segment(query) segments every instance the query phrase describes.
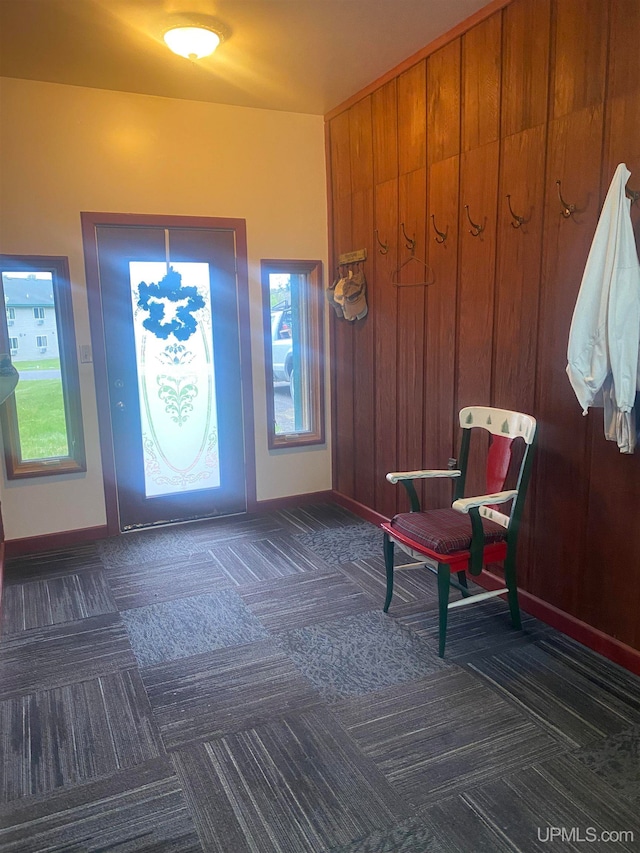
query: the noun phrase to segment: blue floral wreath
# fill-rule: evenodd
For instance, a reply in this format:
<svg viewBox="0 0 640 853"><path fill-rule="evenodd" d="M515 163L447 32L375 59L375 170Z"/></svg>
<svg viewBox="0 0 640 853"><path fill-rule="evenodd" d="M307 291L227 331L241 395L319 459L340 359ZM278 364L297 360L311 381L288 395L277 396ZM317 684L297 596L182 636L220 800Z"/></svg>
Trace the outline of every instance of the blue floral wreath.
<svg viewBox="0 0 640 853"><path fill-rule="evenodd" d="M198 292L196 287L182 286L182 276L169 266L169 270L159 283L148 284L142 281L139 286L139 293L138 306L149 313L149 317L143 321L143 327L161 339L167 339L172 333L178 340L187 341L196 330L197 324L194 312L204 307L205 303L203 298ZM165 322L165 303L156 300L167 300L171 302L179 302L187 299L187 304L176 309L175 317L169 322Z"/></svg>

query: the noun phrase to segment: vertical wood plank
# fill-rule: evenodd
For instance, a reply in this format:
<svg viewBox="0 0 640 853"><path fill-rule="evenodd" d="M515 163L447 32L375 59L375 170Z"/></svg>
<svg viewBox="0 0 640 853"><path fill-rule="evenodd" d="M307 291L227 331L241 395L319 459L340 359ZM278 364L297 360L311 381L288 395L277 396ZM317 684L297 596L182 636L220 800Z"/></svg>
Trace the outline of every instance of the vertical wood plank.
<svg viewBox="0 0 640 853"><path fill-rule="evenodd" d="M398 149L399 174L404 174L424 167L426 163L426 60L423 60L399 76L397 93L398 103L398 136L402 143Z"/></svg>
<svg viewBox="0 0 640 853"><path fill-rule="evenodd" d="M498 202L495 318L492 397L494 406L535 414L535 385L537 356L537 340L544 204L546 123L512 135L502 141ZM527 587L536 541L532 524L533 512L533 489L526 502L518 543L518 576L520 585ZM526 219L517 229L508 206L507 194L516 213Z"/></svg>
<svg viewBox="0 0 640 853"><path fill-rule="evenodd" d="M373 324L368 317L352 324L343 321L352 328L344 332L352 335L352 360L350 366L353 378L353 458L354 480L352 497L368 506L374 501L373 467L374 451L374 435L372 430L374 394L373 373L369 366L373 360ZM370 247L373 236L373 145L372 100L370 95L353 106L350 111L351 162L352 182L352 249ZM369 284L367 296L370 311L375 311L375 299L372 288ZM363 270L367 276L371 263L363 264Z"/></svg>
<svg viewBox="0 0 640 853"><path fill-rule="evenodd" d="M628 186L640 192L640 4L635 0L613 0L611 17L608 82L606 117L605 151L602 177L604 186L608 186L618 164L625 161L632 174ZM632 205L632 216L637 227L640 222L640 202Z"/></svg>
<svg viewBox="0 0 640 853"><path fill-rule="evenodd" d="M640 86L640 52L637 40L640 29L640 6L636 0L610 0L611 12L608 87L607 97L610 99L637 93ZM638 141L631 138L629 142L633 143Z"/></svg>
<svg viewBox="0 0 640 853"><path fill-rule="evenodd" d="M456 411L468 405L489 405L491 398L492 344L494 330L494 298L499 140L464 153L461 159L460 207L459 215L460 241L458 322L456 380ZM466 491L469 495L485 493L485 460L480 449L474 451L472 446L467 473ZM469 215L474 223L484 228L480 236L473 236ZM486 451L487 443L481 444Z"/></svg>
<svg viewBox="0 0 640 853"><path fill-rule="evenodd" d="M391 411L395 414L395 349L396 343L395 302L391 299L390 278L397 262L397 245L395 241L397 226L398 129L398 111L397 80L393 79L372 94L372 110L374 165L374 228L378 233L372 237L372 257L366 268L373 270L372 315L366 320L372 330L374 356L368 366L374 389L374 402L370 430L374 436L374 454L371 466L371 475L375 509L381 512L383 506L387 506L387 514L392 515L395 510L395 493L383 477L395 467L395 433L391 446L381 452L379 429L383 428L386 434L390 433L389 420ZM384 363L379 360L387 357L388 352L393 358L393 377L385 376L381 390L378 386L380 370L385 371ZM379 241L388 245L387 254L381 254ZM380 392L388 398L388 405L381 402ZM386 373L391 373L387 365Z"/></svg>
<svg viewBox="0 0 640 853"><path fill-rule="evenodd" d="M412 290L418 290L414 285L425 282L430 276L426 260L425 231L427 191L427 176L425 167L400 176L399 187L398 229L394 239L398 248L398 268L393 277L393 282L399 286L399 290L408 288Z"/></svg>
<svg viewBox="0 0 640 853"><path fill-rule="evenodd" d="M460 164L462 80L462 38L457 38L430 56L427 61L427 161L429 165L427 217L427 260L432 271L433 283L427 290L425 358L424 423L424 463L426 467L443 468L457 452L458 432L455 415L455 371L457 318L459 213L458 201ZM451 501L452 491L450 483L434 480L424 483L424 507L431 508L445 506ZM436 229L447 235L443 242Z"/></svg>
<svg viewBox="0 0 640 853"><path fill-rule="evenodd" d="M335 117L330 123L330 155L332 190L333 199L342 198L351 194L351 157L350 144L349 113L345 112Z"/></svg>
<svg viewBox="0 0 640 853"><path fill-rule="evenodd" d="M430 165L428 180L427 233L428 261L432 271L433 283L427 290L426 340L425 346L424 435L424 463L427 468L445 468L449 458L455 455L454 438L459 432L454 425L456 324L458 255L458 199L460 159L457 155ZM425 484L425 507L432 508L446 506L452 496L450 484L434 480ZM438 238L434 228L434 221L438 229L447 235L443 242L436 242Z"/></svg>
<svg viewBox="0 0 640 853"><path fill-rule="evenodd" d="M460 146L461 65L461 40L459 37L432 54L427 61L427 161L429 165L459 154Z"/></svg>
<svg viewBox="0 0 640 853"><path fill-rule="evenodd" d="M498 138L500 131L500 88L501 66L501 12L493 15L466 33L462 38L462 76L463 98L462 123L462 151L465 152L482 146Z"/></svg>
<svg viewBox="0 0 640 853"><path fill-rule="evenodd" d="M370 189L373 184L373 153L372 130L372 97L367 97L355 104L349 112L351 188L352 193Z"/></svg>
<svg viewBox="0 0 640 853"><path fill-rule="evenodd" d="M379 184L398 176L397 104L397 84L395 78L373 93L372 98L373 142L374 170L374 183Z"/></svg>
<svg viewBox="0 0 640 853"><path fill-rule="evenodd" d="M549 59L550 20L551 0L536 0L535 4L527 0L516 0L503 11L502 85L501 106L501 135L505 137L546 122L547 116L547 102Z"/></svg>
<svg viewBox="0 0 640 853"><path fill-rule="evenodd" d="M496 317L494 343L493 404L499 407L533 413L535 398L535 371L537 356L537 327L541 261L545 166L546 125L539 125L502 140L498 204L498 233L496 275ZM525 223L516 229L508 207L507 194L516 213L525 218Z"/></svg>
<svg viewBox="0 0 640 853"><path fill-rule="evenodd" d="M491 373L494 297L496 218L499 143L496 141L462 155L459 223L460 235L459 299L458 320L458 358L456 384L456 409L471 405L488 405L491 398ZM469 215L474 223L482 226L484 230L479 236L473 236Z"/></svg>
<svg viewBox="0 0 640 853"><path fill-rule="evenodd" d="M555 119L590 106L599 104L603 102L605 80L604 73L607 51L608 1L597 0L554 0L552 25L551 117Z"/></svg>
<svg viewBox="0 0 640 853"><path fill-rule="evenodd" d="M354 487L354 412L353 389L353 338L352 331L344 320L338 318L332 309L330 318L333 346L333 379L332 386L335 390L333 401L334 407L334 480L335 486L340 493L353 497ZM334 223L335 269L337 269L337 258L340 253L350 251L352 245L351 232L352 214L351 195L334 200Z"/></svg>
<svg viewBox="0 0 640 853"><path fill-rule="evenodd" d="M374 316L375 338L375 432L376 450L374 474L375 480L376 510L389 517L396 513L397 499L397 488L386 481L386 473L397 469L397 440L396 429L397 407L397 290L392 283L392 277L397 267L397 253L395 241L398 225L398 179L394 178L377 186L375 190L375 225L383 241L388 243L390 247L387 254L375 253L375 302L376 308Z"/></svg>
<svg viewBox="0 0 640 853"><path fill-rule="evenodd" d="M398 237L399 273L395 276L398 310L397 409L398 470L413 470L422 466L423 450L423 412L425 308L426 287L423 283L431 276L424 262L425 248L426 167L399 176L399 218L406 233L415 240L414 249L408 249L402 231ZM407 500L403 494L400 503Z"/></svg>
<svg viewBox="0 0 640 853"><path fill-rule="evenodd" d="M598 191L602 145L603 109L602 105L582 110L551 122L548 136L546 194L543 239L543 285L541 294L536 387L536 415L539 420L539 437L534 482L534 514L536 534L537 570L530 573L530 591L569 613L580 616L578 604L583 576L589 464L587 425L566 375L568 335L576 299L599 212ZM561 179L564 197L581 211L567 220L562 217L555 187L555 179Z"/></svg>
<svg viewBox="0 0 640 853"><path fill-rule="evenodd" d="M332 380L333 480L335 488L344 495L353 496L354 478L353 458L354 444L352 356L353 350L352 336L332 310L330 320L332 348ZM351 250L351 175L350 122L349 115L346 111L330 121L330 151L333 229L333 268L330 275L336 270L339 253Z"/></svg>

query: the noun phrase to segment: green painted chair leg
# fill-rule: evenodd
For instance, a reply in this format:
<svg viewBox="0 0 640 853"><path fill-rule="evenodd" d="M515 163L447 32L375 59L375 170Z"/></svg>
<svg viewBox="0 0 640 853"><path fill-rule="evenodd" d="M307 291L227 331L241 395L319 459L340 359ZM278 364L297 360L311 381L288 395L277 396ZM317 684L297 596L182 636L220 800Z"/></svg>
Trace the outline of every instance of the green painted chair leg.
<svg viewBox="0 0 640 853"><path fill-rule="evenodd" d="M457 572L458 581L463 588L467 591L468 587L466 572L464 570ZM471 594L468 592L462 591L462 597L467 597Z"/></svg>
<svg viewBox="0 0 640 853"><path fill-rule="evenodd" d="M438 588L439 610L439 657L444 657L446 637L450 583L450 566L447 564L439 564L438 569Z"/></svg>
<svg viewBox="0 0 640 853"><path fill-rule="evenodd" d="M504 569L505 573L505 580L508 591L507 595L513 627L518 630L522 628L517 590L516 570L514 561L507 558Z"/></svg>
<svg viewBox="0 0 640 853"><path fill-rule="evenodd" d="M384 535L384 546L383 544L386 571L387 591L383 611L388 612L393 593L394 567L394 543L390 538L386 532Z"/></svg>

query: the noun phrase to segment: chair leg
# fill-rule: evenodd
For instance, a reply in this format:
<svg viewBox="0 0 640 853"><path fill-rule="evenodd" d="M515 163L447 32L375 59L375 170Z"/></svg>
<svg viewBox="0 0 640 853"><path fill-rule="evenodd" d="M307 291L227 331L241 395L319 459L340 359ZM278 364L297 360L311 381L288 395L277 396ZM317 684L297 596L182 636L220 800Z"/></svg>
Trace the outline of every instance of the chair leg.
<svg viewBox="0 0 640 853"><path fill-rule="evenodd" d="M439 657L444 657L446 638L450 584L450 566L447 564L438 564L438 588L439 610Z"/></svg>
<svg viewBox="0 0 640 853"><path fill-rule="evenodd" d="M521 628L521 622L518 598L515 558L510 558L508 554L504 566L505 580L509 594L507 595L510 611L513 627L519 631Z"/></svg>
<svg viewBox="0 0 640 853"><path fill-rule="evenodd" d="M458 580L461 586L467 591L468 587L466 572L464 570L457 573ZM468 592L462 591L462 597L466 598L471 594Z"/></svg>
<svg viewBox="0 0 640 853"><path fill-rule="evenodd" d="M394 565L394 543L390 538L386 532L384 534L384 546L383 544L386 571L387 591L383 611L388 612L393 593Z"/></svg>

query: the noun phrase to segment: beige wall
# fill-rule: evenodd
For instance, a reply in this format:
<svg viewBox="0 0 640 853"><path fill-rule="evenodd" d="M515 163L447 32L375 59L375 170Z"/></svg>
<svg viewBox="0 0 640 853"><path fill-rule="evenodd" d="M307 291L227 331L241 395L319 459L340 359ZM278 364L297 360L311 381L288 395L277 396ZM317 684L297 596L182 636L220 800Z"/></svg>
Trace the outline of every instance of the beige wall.
<svg viewBox="0 0 640 853"><path fill-rule="evenodd" d="M0 252L15 253L69 256L77 341L79 345L90 341L79 211L232 217L244 218L247 225L252 341L258 500L329 489L331 475L329 446L305 450L268 452L267 444L259 262L261 258L322 259L326 273L327 224L323 117L183 101L5 78L0 80ZM6 538L13 539L104 524L105 515L92 365L81 364L80 373L88 468L86 475L2 482L1 496Z"/></svg>

